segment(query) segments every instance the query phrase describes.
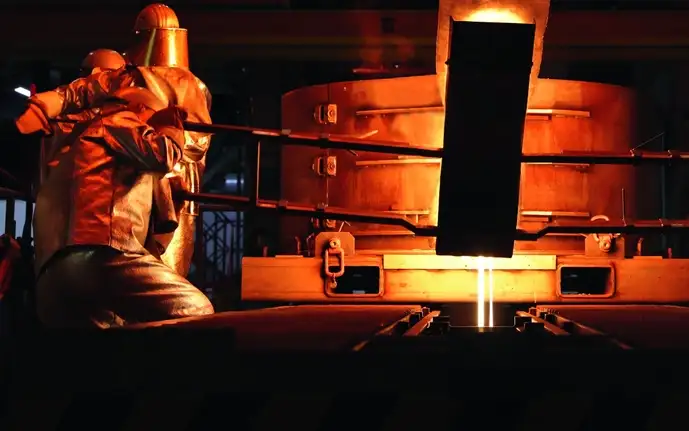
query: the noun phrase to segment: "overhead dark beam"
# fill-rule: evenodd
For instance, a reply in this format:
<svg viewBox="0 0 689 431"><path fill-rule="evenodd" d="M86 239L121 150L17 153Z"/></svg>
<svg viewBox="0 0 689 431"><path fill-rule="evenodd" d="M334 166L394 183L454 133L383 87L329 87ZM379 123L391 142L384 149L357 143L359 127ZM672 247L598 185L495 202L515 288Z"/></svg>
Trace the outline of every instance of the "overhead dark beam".
<svg viewBox="0 0 689 431"><path fill-rule="evenodd" d="M434 11L233 11L200 11L184 10L179 13L182 24L189 29L192 56L202 56L211 60L241 58L277 58L300 60L319 59L356 61L368 50L379 50L382 45L406 44L413 47L417 58L430 59L434 56L437 19ZM689 11L556 11L551 14L545 41L546 59L624 59L647 60L689 58ZM3 22L0 32L5 58L60 60L64 56L82 56L86 51L100 47L125 48L136 12L86 10L38 14L34 12L0 9ZM381 17L393 18L394 35L380 35Z"/></svg>

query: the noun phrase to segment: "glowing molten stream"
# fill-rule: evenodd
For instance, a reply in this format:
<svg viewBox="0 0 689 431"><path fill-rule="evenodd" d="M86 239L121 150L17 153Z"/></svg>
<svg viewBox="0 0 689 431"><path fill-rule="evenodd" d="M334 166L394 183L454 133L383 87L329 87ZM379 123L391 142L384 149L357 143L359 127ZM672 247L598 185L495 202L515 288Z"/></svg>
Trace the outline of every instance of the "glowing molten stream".
<svg viewBox="0 0 689 431"><path fill-rule="evenodd" d="M484 328L486 324L485 320L486 308L488 308L488 327L494 327L493 304L493 289L494 285L493 280L493 267L491 258L477 257L477 326L480 328ZM486 304L486 290L488 294L488 304ZM486 284L486 269L488 273L487 282Z"/></svg>

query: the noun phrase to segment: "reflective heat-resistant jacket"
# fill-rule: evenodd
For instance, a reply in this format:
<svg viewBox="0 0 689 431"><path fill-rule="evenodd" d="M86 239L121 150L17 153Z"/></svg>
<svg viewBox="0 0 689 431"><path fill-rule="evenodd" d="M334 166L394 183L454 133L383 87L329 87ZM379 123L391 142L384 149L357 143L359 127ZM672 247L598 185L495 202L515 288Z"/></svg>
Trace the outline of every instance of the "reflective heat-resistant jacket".
<svg viewBox="0 0 689 431"><path fill-rule="evenodd" d="M50 118L68 114L77 114L86 109L96 107L109 95L120 88L134 86L142 87L151 91L166 104L178 106L184 109L188 115L187 120L191 122L211 123L210 114L211 96L205 84L188 70L174 67L139 67L129 65L117 70L101 72L73 81L50 92L42 93L30 98L29 102L36 102ZM203 164L210 141L210 135L191 132L185 132L184 159ZM52 93L50 97L44 97L47 93Z"/></svg>
<svg viewBox="0 0 689 431"><path fill-rule="evenodd" d="M140 67L129 65L114 71L105 71L78 79L69 84L48 92L38 94L29 99L29 103L36 103L49 118L67 115L76 114L96 106L110 94L122 87L136 86L148 89L167 104L181 106L188 114L187 121L211 124L210 112L211 95L204 83L187 69L174 67L152 66ZM166 250L162 257L163 261L184 277L188 273L193 252L193 247L195 224L193 215L197 214L198 209L193 203L185 203L178 215L179 225L175 232L157 236L159 242ZM205 168L205 157L210 144L210 135L184 131L183 161L174 170L175 174L169 181L173 188L194 192L199 191L199 180L202 176ZM167 194L167 203L159 203L159 207L172 207L172 196Z"/></svg>
<svg viewBox="0 0 689 431"><path fill-rule="evenodd" d="M65 115L59 119L68 121L62 122L56 122L52 124L53 128L53 133L49 136L44 137L41 142L39 162L39 171L38 185L42 184L46 176L48 167L47 163L51 161L56 151L59 151L59 147L65 138L70 134L73 129L75 122L80 122L88 120L94 117L97 114L91 110L86 110L77 114Z"/></svg>
<svg viewBox="0 0 689 431"><path fill-rule="evenodd" d="M65 138L53 158L47 162L46 175L37 195L34 225L36 249L36 264L38 272L57 251L71 245L98 245L109 246L122 252L145 253L144 247L148 233L152 207L153 182L172 169L182 156L183 131L172 127L162 128L157 132L145 123L135 114L118 105L102 108L102 113L76 126L70 135Z"/></svg>

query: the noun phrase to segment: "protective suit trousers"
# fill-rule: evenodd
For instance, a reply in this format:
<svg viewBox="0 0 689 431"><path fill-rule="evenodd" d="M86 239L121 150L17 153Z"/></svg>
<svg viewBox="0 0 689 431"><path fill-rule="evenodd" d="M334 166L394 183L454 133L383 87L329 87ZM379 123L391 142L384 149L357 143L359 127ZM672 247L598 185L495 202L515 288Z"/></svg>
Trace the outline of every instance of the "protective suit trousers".
<svg viewBox="0 0 689 431"><path fill-rule="evenodd" d="M37 280L36 293L37 311L39 319L44 326L50 328L105 328L185 317L213 314L213 306L205 295L181 276L150 254L127 254L108 247L96 246L80 246L64 249L48 262Z"/></svg>

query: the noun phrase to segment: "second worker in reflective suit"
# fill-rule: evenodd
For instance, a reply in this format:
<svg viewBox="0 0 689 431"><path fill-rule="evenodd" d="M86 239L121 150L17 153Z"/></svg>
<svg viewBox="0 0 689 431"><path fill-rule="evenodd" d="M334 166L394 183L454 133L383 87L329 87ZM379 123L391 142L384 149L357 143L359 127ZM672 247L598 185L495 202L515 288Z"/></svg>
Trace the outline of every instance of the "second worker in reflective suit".
<svg viewBox="0 0 689 431"><path fill-rule="evenodd" d="M180 161L185 138L182 123L184 112L175 106L168 107L145 88L129 87L116 92L113 101L109 97L93 118L77 124L67 137L63 139L48 168L36 201L37 222L35 228L37 266L39 270L37 286L38 316L44 325L55 328L106 327L213 313L213 307L205 296L185 279L145 250L151 217L153 185Z"/></svg>

